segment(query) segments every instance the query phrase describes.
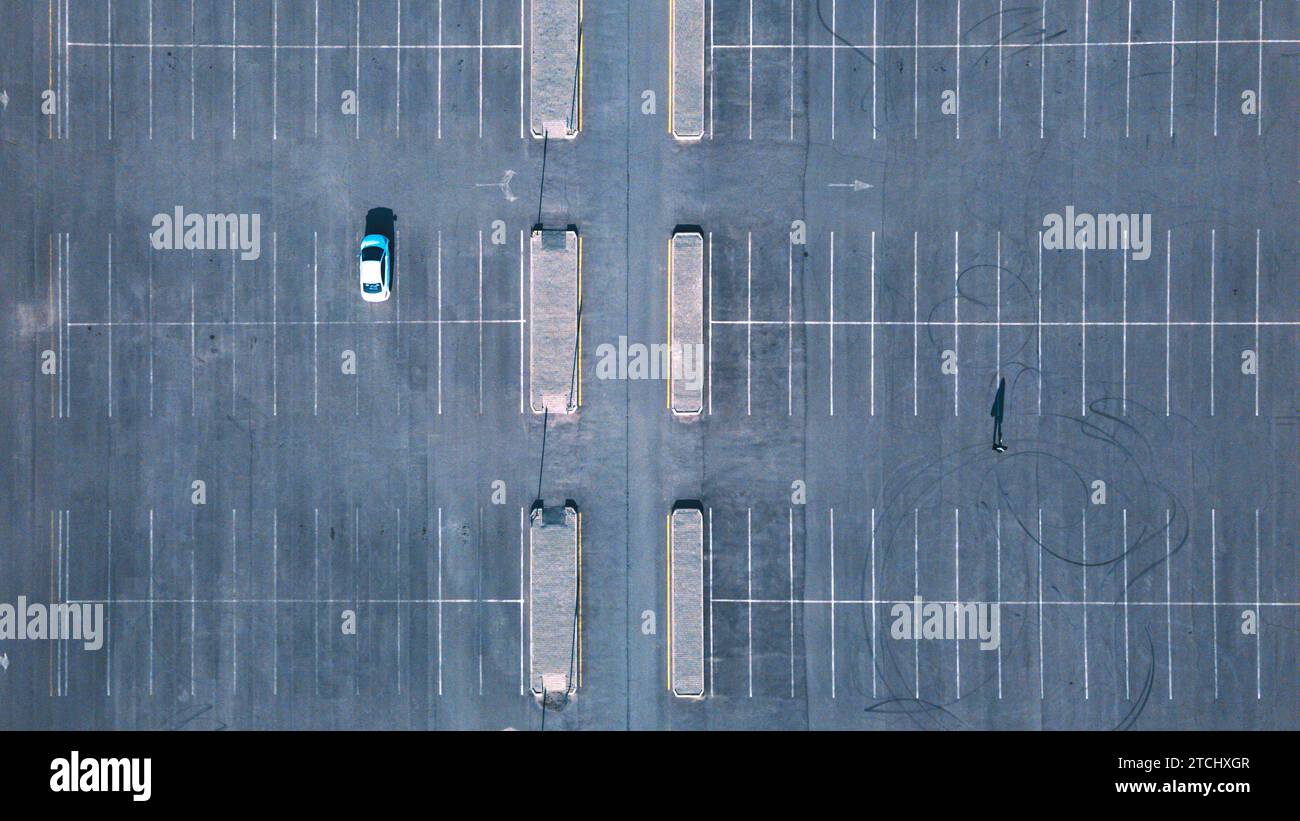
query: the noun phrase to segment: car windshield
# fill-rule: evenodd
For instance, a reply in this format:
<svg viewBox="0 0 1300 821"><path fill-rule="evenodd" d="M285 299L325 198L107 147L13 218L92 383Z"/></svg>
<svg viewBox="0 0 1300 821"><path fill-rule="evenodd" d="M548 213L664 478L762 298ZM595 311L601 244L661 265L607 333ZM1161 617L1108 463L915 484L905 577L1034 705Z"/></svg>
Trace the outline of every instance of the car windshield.
<svg viewBox="0 0 1300 821"><path fill-rule="evenodd" d="M383 258L383 250L378 246L369 246L361 250L361 259L364 261L381 261Z"/></svg>
<svg viewBox="0 0 1300 821"><path fill-rule="evenodd" d="M377 283L370 283L363 285L363 290L367 293L379 293L381 290L381 285Z"/></svg>

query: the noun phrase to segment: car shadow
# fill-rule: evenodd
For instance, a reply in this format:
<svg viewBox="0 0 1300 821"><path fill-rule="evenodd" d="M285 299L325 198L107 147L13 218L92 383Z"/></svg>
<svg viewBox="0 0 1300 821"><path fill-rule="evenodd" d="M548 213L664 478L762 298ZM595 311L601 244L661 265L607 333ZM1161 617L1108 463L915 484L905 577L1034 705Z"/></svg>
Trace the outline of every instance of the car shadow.
<svg viewBox="0 0 1300 821"><path fill-rule="evenodd" d="M398 276L398 251L396 243L396 231L395 224L397 220L396 214L392 209L384 207L371 208L367 213L365 223L365 235L377 234L383 236L388 240L390 257L390 289L395 290Z"/></svg>

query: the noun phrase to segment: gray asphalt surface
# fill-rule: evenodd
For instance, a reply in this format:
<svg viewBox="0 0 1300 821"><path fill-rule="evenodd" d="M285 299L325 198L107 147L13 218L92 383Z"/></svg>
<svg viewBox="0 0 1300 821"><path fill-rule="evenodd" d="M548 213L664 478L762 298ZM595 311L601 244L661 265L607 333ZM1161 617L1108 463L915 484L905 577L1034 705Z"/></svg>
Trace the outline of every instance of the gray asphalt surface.
<svg viewBox="0 0 1300 821"><path fill-rule="evenodd" d="M706 138L678 145L667 133L667 13L654 3L589 2L584 14L583 131L572 143L527 138L527 17L518 0L434 3L329 0L172 3L116 0L61 8L17 5L0 35L3 311L3 545L0 600L107 602L108 642L97 652L72 642L0 641L0 725L9 728L540 728L544 713L526 690L525 513L536 495L582 510L581 688L545 728L1297 728L1297 715L1297 210L1297 4L1181 2L1069 1L1012 10L984 2L710 2ZM526 233L536 223L577 227L583 239L583 408L567 419L544 420L526 411ZM685 422L665 409L663 382L595 379L600 343L664 341L668 239L676 225L699 225L707 240L709 390L705 415ZM700 500L706 517L706 698L677 700L668 690L664 518L675 500ZM890 639L892 603L912 599L1001 602L1002 645ZM1151 258L1127 261L1119 251L1039 251L1042 218L1072 205L1082 212L1152 214ZM261 214L261 255L151 249L151 219L180 205L189 212ZM355 294L355 248L372 207L396 212L394 298L367 306ZM988 412L999 375L1008 379L1005 455L991 452ZM63 102L53 116L39 108L47 87ZM960 89L956 113L942 112L944 91ZM1242 373L1244 350L1257 352L1258 374ZM656 112L642 114L643 90L657 93ZM47 349L62 367L41 373Z"/></svg>

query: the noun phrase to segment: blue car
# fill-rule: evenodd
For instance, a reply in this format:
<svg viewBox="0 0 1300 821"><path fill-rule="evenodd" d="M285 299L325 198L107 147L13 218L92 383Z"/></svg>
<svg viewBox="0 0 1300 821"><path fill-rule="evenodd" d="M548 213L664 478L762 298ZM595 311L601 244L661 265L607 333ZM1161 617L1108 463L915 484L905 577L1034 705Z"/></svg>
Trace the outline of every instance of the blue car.
<svg viewBox="0 0 1300 821"><path fill-rule="evenodd" d="M365 302L382 302L388 300L391 292L391 274L389 241L385 236L377 234L365 235L362 241L358 257L359 261L359 276L361 295Z"/></svg>

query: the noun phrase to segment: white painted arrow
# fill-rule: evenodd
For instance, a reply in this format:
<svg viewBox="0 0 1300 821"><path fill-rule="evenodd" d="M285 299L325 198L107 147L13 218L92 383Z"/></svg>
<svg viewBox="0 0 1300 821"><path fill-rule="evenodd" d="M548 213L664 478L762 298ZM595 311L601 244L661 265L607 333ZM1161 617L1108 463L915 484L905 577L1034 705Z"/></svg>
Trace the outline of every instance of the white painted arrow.
<svg viewBox="0 0 1300 821"><path fill-rule="evenodd" d="M513 194L510 188L510 183L515 175L514 170L507 170L503 175L502 180L497 183L476 183L475 188L482 188L497 187L502 191L507 201L510 202L517 200L517 196Z"/></svg>
<svg viewBox="0 0 1300 821"><path fill-rule="evenodd" d="M833 188L849 188L855 191L862 191L873 187L872 184L855 179L852 183L832 183L828 184L828 187Z"/></svg>

